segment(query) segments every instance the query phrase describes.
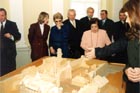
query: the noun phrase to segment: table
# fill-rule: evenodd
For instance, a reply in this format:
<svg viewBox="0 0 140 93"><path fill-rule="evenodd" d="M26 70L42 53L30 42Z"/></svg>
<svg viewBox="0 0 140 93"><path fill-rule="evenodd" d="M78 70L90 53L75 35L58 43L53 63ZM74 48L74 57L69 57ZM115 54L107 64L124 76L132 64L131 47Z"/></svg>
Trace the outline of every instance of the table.
<svg viewBox="0 0 140 93"><path fill-rule="evenodd" d="M109 63L109 65L108 69L110 73L106 76L109 81L109 83L105 86L106 87L102 90L107 92L104 92L104 93L108 92L106 93L124 93L125 89L125 84L123 80L122 79L122 70L125 65L123 64L113 63ZM19 93L19 92L18 88L17 83L19 83L20 78L18 78L18 74L20 74L22 70L28 67L33 66L38 66L42 64L42 60L45 58L47 57L45 57L40 59L39 59L31 63L20 68L1 77L0 78L0 91L1 89L0 93ZM101 62L105 62L105 61L94 59L93 59L89 61L92 61L90 62L95 61L93 62L97 64ZM72 90L72 87L68 86L67 90L68 88L68 90ZM108 90L106 90L106 88L111 88ZM75 60L73 59L68 59L71 60ZM71 93L69 92L64 92L67 93ZM111 73L114 72L116 73ZM65 85L65 82L64 83ZM118 90L115 90L116 89Z"/></svg>

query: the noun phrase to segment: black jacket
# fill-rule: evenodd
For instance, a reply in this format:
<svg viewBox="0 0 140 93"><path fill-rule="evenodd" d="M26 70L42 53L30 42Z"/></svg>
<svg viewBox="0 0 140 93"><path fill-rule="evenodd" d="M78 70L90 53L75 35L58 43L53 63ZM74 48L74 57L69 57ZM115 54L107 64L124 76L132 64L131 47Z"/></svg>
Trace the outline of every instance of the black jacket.
<svg viewBox="0 0 140 93"><path fill-rule="evenodd" d="M81 40L83 33L82 29L82 25L80 21L76 19L75 22L76 20L76 28L71 24L69 19L68 19L63 22L66 26L67 25L69 31L68 32L69 36L68 34L68 45L70 49L70 52L73 52L69 55L73 55L69 57L75 58L79 58L82 54L83 56L84 52L82 48L80 46Z"/></svg>
<svg viewBox="0 0 140 93"><path fill-rule="evenodd" d="M122 38L126 38L126 32L128 32L130 27L128 23L125 22L124 24L120 21L114 23L116 24L113 26L115 26L114 33L114 40L116 41Z"/></svg>
<svg viewBox="0 0 140 93"><path fill-rule="evenodd" d="M110 19L107 18L104 24L102 26L102 20L99 21L99 28L102 29L106 30L108 35L110 39L111 40L112 40L112 36L114 32L114 22Z"/></svg>
<svg viewBox="0 0 140 93"><path fill-rule="evenodd" d="M126 48L127 48L127 40L125 39L121 39L113 43L108 46L101 48L96 48L95 51L96 58L102 58L110 56L113 54L114 54L118 53L122 51Z"/></svg>
<svg viewBox="0 0 140 93"><path fill-rule="evenodd" d="M80 21L81 22L83 27L83 31L91 30L90 29L91 27L89 18L88 17L88 16L81 18Z"/></svg>
<svg viewBox="0 0 140 93"><path fill-rule="evenodd" d="M0 72L0 76L6 74L15 69L16 69L16 60L15 62L16 58L16 53L17 55L16 50L16 44L15 46L16 41L20 39L21 37L21 35L18 30L16 23L8 20L6 20L6 23L4 29L0 34L0 40L1 38L0 42L1 40L0 49L1 54L0 58L1 56L0 60L1 58L0 65L1 69ZM3 35L7 33L9 33L13 36L14 40L10 39L5 37L5 36Z"/></svg>

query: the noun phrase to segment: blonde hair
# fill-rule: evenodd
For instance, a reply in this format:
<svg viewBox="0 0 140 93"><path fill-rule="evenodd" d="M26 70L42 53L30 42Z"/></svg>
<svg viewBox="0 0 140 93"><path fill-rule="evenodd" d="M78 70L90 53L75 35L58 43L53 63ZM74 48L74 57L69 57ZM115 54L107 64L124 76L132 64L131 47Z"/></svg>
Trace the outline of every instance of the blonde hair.
<svg viewBox="0 0 140 93"><path fill-rule="evenodd" d="M42 12L39 14L38 21L40 24L44 23L44 18L47 17L49 18L49 14L45 12Z"/></svg>
<svg viewBox="0 0 140 93"><path fill-rule="evenodd" d="M58 13L54 14L53 19L55 22L55 19L59 19L63 20L63 17L61 13L57 12Z"/></svg>

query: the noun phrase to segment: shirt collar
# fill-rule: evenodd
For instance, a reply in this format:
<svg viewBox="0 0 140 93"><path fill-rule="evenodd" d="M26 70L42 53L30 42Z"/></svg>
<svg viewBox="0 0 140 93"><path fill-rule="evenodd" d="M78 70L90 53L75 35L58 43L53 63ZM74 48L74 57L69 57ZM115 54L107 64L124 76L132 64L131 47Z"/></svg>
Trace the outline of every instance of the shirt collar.
<svg viewBox="0 0 140 93"><path fill-rule="evenodd" d="M126 23L123 21L122 21L121 20L122 24Z"/></svg>
<svg viewBox="0 0 140 93"><path fill-rule="evenodd" d="M70 22L75 22L75 20L70 20Z"/></svg>
<svg viewBox="0 0 140 93"><path fill-rule="evenodd" d="M5 27L6 21L6 20L2 22L4 27Z"/></svg>
<svg viewBox="0 0 140 93"><path fill-rule="evenodd" d="M105 19L101 20L105 22L107 20Z"/></svg>
<svg viewBox="0 0 140 93"><path fill-rule="evenodd" d="M39 23L40 26L44 26L44 23L41 24Z"/></svg>

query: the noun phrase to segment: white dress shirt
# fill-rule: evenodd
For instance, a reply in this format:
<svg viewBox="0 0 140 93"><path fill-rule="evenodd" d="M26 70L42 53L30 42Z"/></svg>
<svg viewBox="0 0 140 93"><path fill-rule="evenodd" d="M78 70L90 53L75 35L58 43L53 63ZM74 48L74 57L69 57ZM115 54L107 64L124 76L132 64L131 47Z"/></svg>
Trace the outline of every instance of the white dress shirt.
<svg viewBox="0 0 140 93"><path fill-rule="evenodd" d="M39 24L41 32L42 36L43 35L44 29L44 24Z"/></svg>
<svg viewBox="0 0 140 93"><path fill-rule="evenodd" d="M3 24L3 28L5 28L6 20L4 22L3 21L1 25L1 21L0 24L0 28L2 24Z"/></svg>
<svg viewBox="0 0 140 93"><path fill-rule="evenodd" d="M70 22L76 29L76 21L74 20L70 20Z"/></svg>

